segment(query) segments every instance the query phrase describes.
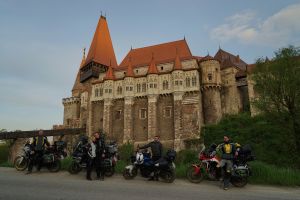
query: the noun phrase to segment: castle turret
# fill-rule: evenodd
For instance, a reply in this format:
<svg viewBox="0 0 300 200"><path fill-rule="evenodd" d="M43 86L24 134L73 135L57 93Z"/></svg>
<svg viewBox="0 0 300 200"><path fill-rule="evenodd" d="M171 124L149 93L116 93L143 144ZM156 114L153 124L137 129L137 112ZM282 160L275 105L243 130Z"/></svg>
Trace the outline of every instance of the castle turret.
<svg viewBox="0 0 300 200"><path fill-rule="evenodd" d="M221 85L220 65L219 61L208 55L202 59L201 58L200 65L202 77L202 88L201 86L202 94L204 117L205 123L214 123L218 122L221 118L222 116L221 101L221 93L220 95Z"/></svg>

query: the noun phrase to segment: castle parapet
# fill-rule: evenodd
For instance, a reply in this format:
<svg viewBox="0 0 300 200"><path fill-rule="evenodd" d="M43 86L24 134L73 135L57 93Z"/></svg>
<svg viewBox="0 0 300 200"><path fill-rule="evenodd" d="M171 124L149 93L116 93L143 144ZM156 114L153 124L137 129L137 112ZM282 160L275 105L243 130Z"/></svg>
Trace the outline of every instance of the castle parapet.
<svg viewBox="0 0 300 200"><path fill-rule="evenodd" d="M63 105L71 104L75 104L80 103L80 98L78 97L69 97L67 98L63 98L62 101Z"/></svg>

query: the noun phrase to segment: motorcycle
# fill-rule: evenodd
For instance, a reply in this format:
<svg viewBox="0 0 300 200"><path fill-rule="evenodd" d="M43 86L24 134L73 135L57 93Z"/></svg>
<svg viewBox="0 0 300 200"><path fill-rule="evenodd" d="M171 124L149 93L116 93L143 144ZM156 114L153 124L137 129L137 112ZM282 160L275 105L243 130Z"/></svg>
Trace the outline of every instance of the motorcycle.
<svg viewBox="0 0 300 200"><path fill-rule="evenodd" d="M68 170L70 174L76 174L87 167L87 162L88 156L87 149L85 145L80 146L82 145L79 144L74 150L71 163ZM106 145L106 151L103 165L104 165L105 172L105 176L110 177L111 175L112 177L115 172L115 167L118 159L118 155L117 153L118 149L116 143L111 143L108 145Z"/></svg>
<svg viewBox="0 0 300 200"><path fill-rule="evenodd" d="M213 153L215 150L216 146L214 143L213 146L212 144L207 152L205 148L203 148L199 154L199 160L200 162L196 164L192 164L187 170L186 175L188 180L193 183L199 183L206 177L210 180L216 180L218 179L217 174L217 166L220 162L221 159L215 154Z"/></svg>
<svg viewBox="0 0 300 200"><path fill-rule="evenodd" d="M55 146L51 146L46 150L45 150L43 155L42 158L42 166L43 166L47 167L50 172L57 172L60 170L61 166L61 161L60 163L61 155L65 153L59 151ZM30 159L33 159L34 153L34 151L31 145L27 143L27 144L24 145L23 150L23 154L17 156L14 162L14 164L15 168L19 171L21 171L25 170L28 166Z"/></svg>
<svg viewBox="0 0 300 200"><path fill-rule="evenodd" d="M166 182L168 183L172 183L175 179L175 166L174 161L176 156L176 152L172 150L169 150L166 154L166 156L162 158L155 162L152 161L148 152L144 150L145 151L137 150L136 155L131 157L131 165L126 166L123 172L123 176L127 181L136 177L138 173L139 170L141 175L141 176L145 178L149 178L152 173L155 173Z"/></svg>
<svg viewBox="0 0 300 200"><path fill-rule="evenodd" d="M206 176L210 180L217 180L220 178L217 174L217 170L218 170L217 166L220 162L220 158L216 154L212 153L215 150L206 152L204 148L199 155L200 164L193 164L187 171L187 177L190 182L195 183L200 183ZM241 147L238 155L233 161L233 168L231 172L231 177L230 181L234 186L239 187L244 187L248 182L248 177L251 176L251 170L247 162L254 160L254 156L252 155L250 146L248 145L243 146L245 147Z"/></svg>

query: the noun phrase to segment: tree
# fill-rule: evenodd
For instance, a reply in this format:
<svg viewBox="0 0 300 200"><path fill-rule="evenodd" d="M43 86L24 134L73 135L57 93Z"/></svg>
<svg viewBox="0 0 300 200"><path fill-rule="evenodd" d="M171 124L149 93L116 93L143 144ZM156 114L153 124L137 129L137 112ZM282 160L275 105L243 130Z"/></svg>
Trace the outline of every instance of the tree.
<svg viewBox="0 0 300 200"><path fill-rule="evenodd" d="M295 146L298 152L300 152L300 49L290 45L289 47L280 49L275 52L275 56L272 60L264 59L258 59L251 79L255 82L254 90L259 96L253 103L259 110L278 121L283 122L290 126L292 131L292 136L295 142Z"/></svg>

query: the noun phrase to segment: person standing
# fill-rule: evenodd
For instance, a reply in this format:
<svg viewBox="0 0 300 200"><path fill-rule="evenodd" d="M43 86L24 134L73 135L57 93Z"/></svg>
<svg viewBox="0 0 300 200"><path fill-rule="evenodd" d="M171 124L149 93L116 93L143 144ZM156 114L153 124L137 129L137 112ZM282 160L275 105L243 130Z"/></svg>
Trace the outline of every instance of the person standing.
<svg viewBox="0 0 300 200"><path fill-rule="evenodd" d="M233 160L237 155L238 157L238 153L240 145L236 143L230 143L230 140L228 136L224 136L223 138L225 142L219 145L218 144L217 150L221 150L222 155L221 156L221 160L219 164L218 163L217 168L223 168L226 164L226 168L223 172L223 178L224 184L223 188L224 190L228 190L231 176L231 172L233 165Z"/></svg>
<svg viewBox="0 0 300 200"><path fill-rule="evenodd" d="M33 146L34 152L33 159L30 159L29 162L28 166L28 170L27 174L29 174L33 171L32 170L34 163L37 165L37 171L41 171L40 170L42 166L44 150L45 150L45 146L49 147L50 145L50 144L46 136L44 136L43 130L40 130L38 133L38 137L36 138L35 136L33 139Z"/></svg>
<svg viewBox="0 0 300 200"><path fill-rule="evenodd" d="M92 141L87 145L88 152L87 165L87 170L86 179L88 180L92 180L91 175L92 170L95 165L96 151L96 147L95 143L96 143L95 137L92 137Z"/></svg>
<svg viewBox="0 0 300 200"><path fill-rule="evenodd" d="M150 147L152 154L152 160L155 162L159 160L162 156L162 154L163 148L161 143L160 140L159 136L155 136L152 142L149 143L143 146L137 148L141 149L145 149ZM149 180L151 181L155 179L156 180L158 181L158 176L157 171L153 170L155 171L151 173L150 176Z"/></svg>
<svg viewBox="0 0 300 200"><path fill-rule="evenodd" d="M104 180L104 176L105 170L104 166L105 152L105 138L103 133L101 133L101 135L97 132L95 132L94 135L95 139L96 153L95 161L97 177L99 179L102 181Z"/></svg>

